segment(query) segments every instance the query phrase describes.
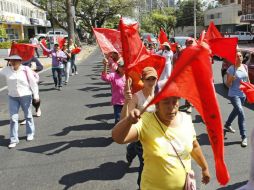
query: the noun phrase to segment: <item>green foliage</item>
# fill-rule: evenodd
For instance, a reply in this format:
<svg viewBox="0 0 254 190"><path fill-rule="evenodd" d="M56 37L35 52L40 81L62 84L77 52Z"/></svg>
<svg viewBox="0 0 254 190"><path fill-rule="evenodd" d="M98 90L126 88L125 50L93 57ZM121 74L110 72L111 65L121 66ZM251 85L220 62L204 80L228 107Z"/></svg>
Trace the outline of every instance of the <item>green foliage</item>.
<svg viewBox="0 0 254 190"><path fill-rule="evenodd" d="M176 21L176 26L190 26L194 25L194 1L192 0L188 0L186 1L178 1L177 5L176 16L177 20ZM203 7L203 2L202 4L201 0L196 0L196 17L197 25L199 25L203 26L204 24L204 12L202 11Z"/></svg>
<svg viewBox="0 0 254 190"><path fill-rule="evenodd" d="M141 24L142 31L152 33L156 33L162 28L169 33L168 34L174 29L176 22L175 12L174 9L170 8L166 8L162 10L155 10L152 12L142 17Z"/></svg>
<svg viewBox="0 0 254 190"><path fill-rule="evenodd" d="M18 40L17 43L29 43L29 39L25 39L23 40Z"/></svg>
<svg viewBox="0 0 254 190"><path fill-rule="evenodd" d="M0 37L3 38L7 38L7 35L6 30L1 24L0 29Z"/></svg>
<svg viewBox="0 0 254 190"><path fill-rule="evenodd" d="M11 42L7 41L9 42L0 42L0 49L9 49L11 46Z"/></svg>

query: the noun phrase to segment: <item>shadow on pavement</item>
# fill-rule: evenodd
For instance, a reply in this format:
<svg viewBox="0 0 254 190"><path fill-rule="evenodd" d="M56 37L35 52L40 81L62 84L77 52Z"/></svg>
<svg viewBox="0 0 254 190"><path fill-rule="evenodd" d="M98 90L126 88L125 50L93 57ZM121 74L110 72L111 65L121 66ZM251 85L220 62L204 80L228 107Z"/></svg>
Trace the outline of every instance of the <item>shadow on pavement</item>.
<svg viewBox="0 0 254 190"><path fill-rule="evenodd" d="M102 103L98 103L90 104L84 105L89 108L100 107L109 106L112 104L109 102L104 102Z"/></svg>
<svg viewBox="0 0 254 190"><path fill-rule="evenodd" d="M215 84L215 88L216 92L222 96L229 101L230 105L231 104L228 96L228 90L222 85L224 84ZM251 110L254 110L254 104L248 104L247 101L244 105L244 107L245 107Z"/></svg>
<svg viewBox="0 0 254 190"><path fill-rule="evenodd" d="M113 116L113 112L112 114L101 114L87 117L87 118L84 119L87 120L91 120L100 121L107 122L105 121L110 120L114 118Z"/></svg>
<svg viewBox="0 0 254 190"><path fill-rule="evenodd" d="M10 120L0 120L0 126L10 125L8 124L10 124Z"/></svg>
<svg viewBox="0 0 254 190"><path fill-rule="evenodd" d="M39 89L39 92L45 92L49 91L56 90L56 89L52 87L53 88L43 89Z"/></svg>
<svg viewBox="0 0 254 190"><path fill-rule="evenodd" d="M110 145L113 141L114 140L110 137L106 138L107 137L99 137L95 138L90 138L82 140L65 141L52 143L44 145L38 146L22 149L19 150L24 151L35 153L42 153L48 155L52 155L60 153L70 148L75 147L81 148L88 147L106 147Z"/></svg>
<svg viewBox="0 0 254 190"><path fill-rule="evenodd" d="M95 180L110 180L108 181L114 180L118 180L122 178L123 178L126 173L132 173L137 172L138 168L128 168L128 164L126 162L122 161L117 161L116 163L114 162L110 162L102 164L99 167L91 169L88 169L65 175L59 181L60 184L65 185L65 186L64 190L66 190L80 183L84 183L88 181Z"/></svg>
<svg viewBox="0 0 254 190"><path fill-rule="evenodd" d="M54 136L64 136L68 134L72 131L76 131L93 130L111 130L113 128L114 124L100 123L97 123L93 124L87 124L72 126L67 127L62 130L64 131L54 134L52 135Z"/></svg>
<svg viewBox="0 0 254 190"><path fill-rule="evenodd" d="M80 89L77 90L84 91L95 91L106 90L110 90L111 89L110 86L105 88L95 87L88 87Z"/></svg>
<svg viewBox="0 0 254 190"><path fill-rule="evenodd" d="M247 183L249 181L244 181L242 182L236 183L232 185L230 185L226 187L222 187L216 190L237 190L235 189L239 188Z"/></svg>
<svg viewBox="0 0 254 190"><path fill-rule="evenodd" d="M42 80L40 84L41 85L43 86L54 85L54 82L48 83L44 83Z"/></svg>
<svg viewBox="0 0 254 190"><path fill-rule="evenodd" d="M241 143L241 141L235 141L231 142L224 142L224 146L228 146L237 144L240 145Z"/></svg>
<svg viewBox="0 0 254 190"><path fill-rule="evenodd" d="M5 139L5 136L1 135L0 136L0 146L7 147L9 144L10 140L9 139Z"/></svg>
<svg viewBox="0 0 254 190"><path fill-rule="evenodd" d="M208 135L209 134L203 133L199 135L198 134L197 139L200 145L210 145L210 143Z"/></svg>
<svg viewBox="0 0 254 190"><path fill-rule="evenodd" d="M92 97L97 98L107 97L111 97L112 95L112 93L100 93L102 94L97 94L92 96Z"/></svg>

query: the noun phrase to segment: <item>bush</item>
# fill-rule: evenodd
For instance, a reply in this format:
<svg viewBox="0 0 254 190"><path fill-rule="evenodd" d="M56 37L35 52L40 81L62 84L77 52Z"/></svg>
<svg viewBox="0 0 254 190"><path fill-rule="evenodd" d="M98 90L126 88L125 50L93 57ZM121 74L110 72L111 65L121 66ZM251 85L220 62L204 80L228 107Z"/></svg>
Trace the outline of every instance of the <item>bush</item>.
<svg viewBox="0 0 254 190"><path fill-rule="evenodd" d="M11 47L11 42L0 42L0 49L10 49Z"/></svg>
<svg viewBox="0 0 254 190"><path fill-rule="evenodd" d="M29 39L25 39L23 40L18 40L17 43L29 43Z"/></svg>

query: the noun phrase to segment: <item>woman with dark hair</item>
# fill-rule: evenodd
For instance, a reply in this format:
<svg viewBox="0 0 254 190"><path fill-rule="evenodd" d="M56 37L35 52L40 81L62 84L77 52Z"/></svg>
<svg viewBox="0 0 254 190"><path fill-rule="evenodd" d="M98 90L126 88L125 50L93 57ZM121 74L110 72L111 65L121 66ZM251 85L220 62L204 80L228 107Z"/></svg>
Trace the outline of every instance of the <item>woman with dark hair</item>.
<svg viewBox="0 0 254 190"><path fill-rule="evenodd" d="M233 106L233 109L228 118L224 126L225 130L232 133L235 133L235 131L231 126L232 123L234 119L238 116L238 124L242 140L241 145L242 147L246 147L247 145L246 125L245 120L245 116L244 111L242 106L243 106L246 99L246 97L244 93L240 90L240 82L242 81L246 82L249 81L248 74L247 66L243 64L242 65L243 57L241 53L242 52L237 52L236 60L236 64L229 67L227 71L227 85L229 88L228 95Z"/></svg>
<svg viewBox="0 0 254 190"><path fill-rule="evenodd" d="M120 116L122 108L124 104L124 89L126 78L125 79L124 68L124 64L121 60L118 64L117 68L115 72L107 73L108 62L104 61L103 60L104 68L104 69L101 75L101 79L111 84L112 97L111 102L113 106L114 110L115 125L120 119Z"/></svg>

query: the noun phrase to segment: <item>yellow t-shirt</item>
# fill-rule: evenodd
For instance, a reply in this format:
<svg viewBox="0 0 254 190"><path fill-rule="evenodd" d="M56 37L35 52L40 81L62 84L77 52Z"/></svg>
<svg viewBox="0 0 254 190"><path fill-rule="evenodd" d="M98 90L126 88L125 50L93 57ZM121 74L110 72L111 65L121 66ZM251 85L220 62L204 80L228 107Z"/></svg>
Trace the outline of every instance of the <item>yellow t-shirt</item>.
<svg viewBox="0 0 254 190"><path fill-rule="evenodd" d="M134 125L138 131L139 140L141 141L143 149L144 167L142 172L141 185L141 190L182 190L184 186L186 175L186 173L181 163L171 145L168 140L171 139L171 142L176 149L184 164L187 171L191 171L191 157L190 153L193 148L193 142L196 138L196 135L192 121L191 116L186 114L187 113L179 112L177 113L176 118L170 127L166 127L158 118L155 113L151 113L145 112L138 123ZM159 121L163 129L163 131L158 123ZM165 136L164 130L168 136ZM154 118L157 117L158 121Z"/></svg>

